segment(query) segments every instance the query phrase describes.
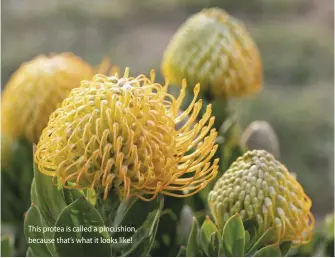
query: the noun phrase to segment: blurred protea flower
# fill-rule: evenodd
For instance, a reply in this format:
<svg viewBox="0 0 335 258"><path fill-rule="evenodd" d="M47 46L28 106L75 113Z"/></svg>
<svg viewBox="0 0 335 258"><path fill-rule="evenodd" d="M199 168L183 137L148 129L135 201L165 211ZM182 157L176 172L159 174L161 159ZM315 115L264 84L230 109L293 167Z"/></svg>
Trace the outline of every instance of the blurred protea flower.
<svg viewBox="0 0 335 258"><path fill-rule="evenodd" d="M269 153L263 150L253 150L246 153L237 159L218 181L209 195L209 205L215 220L218 225L223 227L228 218L238 212L243 220L254 220L257 225L257 233L260 237L267 229L271 227L275 228L276 235L273 241L278 242L292 241L293 245L299 245L310 241L314 224L314 218L310 211L311 205L311 201L305 193L301 186L290 174L285 167L279 162Z"/></svg>
<svg viewBox="0 0 335 258"><path fill-rule="evenodd" d="M189 18L173 37L168 46L164 54L162 65L162 72L167 80L172 83L179 84L184 77L191 85L200 82L202 90L214 97L221 98L246 95L250 93L258 92L262 86L262 65L258 49L243 24L219 8L205 9Z"/></svg>
<svg viewBox="0 0 335 258"><path fill-rule="evenodd" d="M280 152L279 141L277 136L273 128L268 122L264 121L254 121L245 129L241 137L241 144L250 150L259 149L265 150L273 154L277 160L280 156Z"/></svg>
<svg viewBox="0 0 335 258"><path fill-rule="evenodd" d="M113 76L97 75L91 80L82 81L81 86L72 90L69 96L51 116L48 125L43 131L35 153L35 160L40 171L45 174L56 177L64 187L73 187L78 189L93 188L103 190L105 200L110 189L116 189L120 197L136 196L144 200L152 200L159 193L177 197L184 197L192 195L204 188L210 180L216 176L218 167L218 160L211 162L218 146L213 144L217 134L216 129L211 129L215 119L211 115L211 105L207 106L207 111L197 123L196 119L202 106L202 100L196 100L200 89L198 84L194 89L194 98L190 105L182 114L178 114L186 89L185 80L178 99L167 93L167 85L163 86L154 82L154 71L148 79L144 74L135 78L128 75L129 72L127 68L123 77ZM179 129L176 125L189 115L189 119Z"/></svg>
<svg viewBox="0 0 335 258"><path fill-rule="evenodd" d="M13 74L5 88L2 98L2 134L12 138L23 137L27 139L31 142L37 142L43 129L47 124L50 115L56 108L59 103L66 97L70 90L80 85L80 81L84 79L91 79L93 76L93 69L84 61L75 55L68 53L47 56L41 55L26 63L22 64L18 70Z"/></svg>

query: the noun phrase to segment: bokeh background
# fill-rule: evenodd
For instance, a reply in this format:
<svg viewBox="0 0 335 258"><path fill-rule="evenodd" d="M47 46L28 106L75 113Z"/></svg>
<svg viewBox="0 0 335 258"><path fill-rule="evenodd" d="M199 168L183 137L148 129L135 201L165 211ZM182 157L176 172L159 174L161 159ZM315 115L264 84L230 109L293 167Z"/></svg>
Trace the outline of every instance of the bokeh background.
<svg viewBox="0 0 335 258"><path fill-rule="evenodd" d="M56 1L34 0L3 0L2 5L2 89L10 76L22 63L42 53L71 51L93 64L98 64L105 55L122 68L129 66L133 74L146 73L152 68L159 70L162 55L171 37L182 23L192 14L206 7L219 7L243 21L259 47L264 65L264 90L257 96L236 100L234 104L243 129L254 120L265 120L271 123L279 137L281 150L281 160L289 169L297 174L298 179L314 202L312 209L317 218L334 209L334 63L334 0L157 0L70 0Z"/></svg>

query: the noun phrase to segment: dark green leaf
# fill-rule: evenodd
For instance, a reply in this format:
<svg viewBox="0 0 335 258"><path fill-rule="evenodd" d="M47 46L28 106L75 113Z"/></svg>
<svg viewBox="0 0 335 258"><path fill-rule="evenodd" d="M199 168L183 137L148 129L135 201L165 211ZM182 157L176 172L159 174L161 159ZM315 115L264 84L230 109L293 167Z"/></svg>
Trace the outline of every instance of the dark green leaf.
<svg viewBox="0 0 335 258"><path fill-rule="evenodd" d="M245 230L245 252L246 254L249 248L250 248L250 243L251 245L250 240L250 236L249 232Z"/></svg>
<svg viewBox="0 0 335 258"><path fill-rule="evenodd" d="M36 187L37 203L46 221L49 226L54 226L55 223L59 215L66 206L67 204L65 203L64 196L62 190L57 188L53 181L53 177L44 175L45 174L40 173L35 163L34 167L35 187Z"/></svg>
<svg viewBox="0 0 335 258"><path fill-rule="evenodd" d="M254 254L253 257L279 257L281 256L281 252L278 244L272 244L274 245L269 245L265 247L264 247Z"/></svg>
<svg viewBox="0 0 335 258"><path fill-rule="evenodd" d="M242 220L241 219L239 214L237 214L229 218L224 227L223 232L222 238L223 242L223 247L225 252L227 256L244 256L245 238L245 232Z"/></svg>
<svg viewBox="0 0 335 258"><path fill-rule="evenodd" d="M26 215L24 222L24 233L28 244L36 256L48 256L46 257L52 256L46 244L42 243L30 243L31 241L36 240L41 240L45 239L45 234L44 236L43 231L44 223L42 222L43 218L39 209L35 204L32 204L32 205L27 212Z"/></svg>
<svg viewBox="0 0 335 258"><path fill-rule="evenodd" d="M280 245L281 255L282 256L284 257L287 256L288 252L289 252L292 245L292 242L288 241L290 242L285 242Z"/></svg>
<svg viewBox="0 0 335 258"><path fill-rule="evenodd" d="M113 248L121 249L122 256L148 256L149 252L151 249L154 243L157 230L161 213L163 206L163 198L158 197L152 202L156 203L156 209L152 211L148 214L146 219L139 228L137 228L135 233L130 237L132 243L128 244L113 244Z"/></svg>
<svg viewBox="0 0 335 258"><path fill-rule="evenodd" d="M188 239L186 251L186 256L188 257L192 257L197 256L198 252L197 253L198 245L198 230L199 226L197 221L195 217L194 216L193 221L192 228Z"/></svg>
<svg viewBox="0 0 335 258"><path fill-rule="evenodd" d="M268 242L272 240L275 234L275 229L273 227L269 227L266 232L256 241L253 241L256 243L250 248L252 249L248 250L247 255L251 254L268 243Z"/></svg>
<svg viewBox="0 0 335 258"><path fill-rule="evenodd" d="M84 193L83 195L82 191L75 189L69 189L63 188L63 194L66 204L68 205L72 203L78 199L84 197Z"/></svg>
<svg viewBox="0 0 335 258"><path fill-rule="evenodd" d="M106 231L99 233L99 228L104 227L103 221L97 210L84 198L79 198L63 210L56 222L55 226L63 229L64 232L55 232L54 237L56 243L55 245L56 249L60 256L84 256L88 257L97 256L111 256L111 251L110 244L106 242L111 239ZM85 232L84 228L87 228L89 232ZM97 239L97 243L93 242ZM77 227L83 227L80 229ZM82 231L80 232L74 232L76 231ZM103 239L104 243L101 243Z"/></svg>

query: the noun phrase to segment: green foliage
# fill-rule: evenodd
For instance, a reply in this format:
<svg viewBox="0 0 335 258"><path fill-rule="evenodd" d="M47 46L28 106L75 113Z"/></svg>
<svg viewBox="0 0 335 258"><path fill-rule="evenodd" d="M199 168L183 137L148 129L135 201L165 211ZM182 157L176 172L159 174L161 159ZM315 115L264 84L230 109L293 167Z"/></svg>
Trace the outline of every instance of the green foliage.
<svg viewBox="0 0 335 258"><path fill-rule="evenodd" d="M35 176L31 188L33 203L28 211L24 222L25 234L29 247L27 255L34 256L147 256L153 245L157 231L158 224L163 206L163 198L159 197L151 202L142 202L136 198L132 198L121 202L117 199L113 199L117 205L110 205L112 201L105 203L107 207L114 209L113 212L106 212L114 216L107 216L104 212L104 201L98 202L92 198L92 191L81 191L59 187L53 182L52 177L44 176L35 166L34 171ZM99 230L108 227L120 227L122 226L130 226L136 228L135 232L129 231L108 232L105 230ZM42 232L30 228L34 226L37 228L55 227L62 230ZM129 242L119 241L115 242L107 240L120 239L133 239ZM32 243L33 239L38 240L47 240L47 243ZM80 227L92 228L89 230L77 229ZM95 198L100 199L99 192Z"/></svg>
<svg viewBox="0 0 335 258"><path fill-rule="evenodd" d="M193 222L192 230L189 236L186 249L186 256L190 257L193 256L220 257L240 257L251 256L255 257L264 256L286 256L291 247L291 242L285 242L279 245L279 243L271 244L271 240L274 233L273 228L269 228L262 236L258 236L253 230L255 223L251 221L247 221L243 223L239 214L235 214L228 219L223 228L218 228L208 216L200 228L197 221L194 217Z"/></svg>
<svg viewBox="0 0 335 258"><path fill-rule="evenodd" d="M27 247L24 239L23 228L23 222L24 214L29 207L30 201L30 186L33 175L33 154L32 156L33 149L32 145L24 139L19 138L12 141L7 152L4 156L8 158L8 162L6 166L1 168L1 222L2 226L11 224L14 235L15 233L14 244L14 251L13 255L18 256L24 255Z"/></svg>
<svg viewBox="0 0 335 258"><path fill-rule="evenodd" d="M13 246L11 242L10 236L6 235L3 235L1 238L1 257L9 257L13 256L14 250Z"/></svg>

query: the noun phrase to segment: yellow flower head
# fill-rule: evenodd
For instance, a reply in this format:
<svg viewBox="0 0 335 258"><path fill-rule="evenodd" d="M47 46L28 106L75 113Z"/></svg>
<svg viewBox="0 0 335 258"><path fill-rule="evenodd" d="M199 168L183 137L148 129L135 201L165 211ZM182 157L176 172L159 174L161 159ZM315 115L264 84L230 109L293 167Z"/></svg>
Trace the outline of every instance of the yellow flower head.
<svg viewBox="0 0 335 258"><path fill-rule="evenodd" d="M21 65L10 79L4 91L2 98L2 134L13 137L24 137L32 142L37 142L43 129L47 124L50 114L55 110L57 106L67 95L71 89L80 85L80 81L84 79L89 79L93 77L93 71L89 64L88 64L78 57L68 53L48 56L41 55L30 61Z"/></svg>
<svg viewBox="0 0 335 258"><path fill-rule="evenodd" d="M184 77L192 84L200 82L202 90L207 92L215 97L221 98L225 97L246 95L250 93L258 92L262 87L262 65L258 49L243 24L219 8L205 9L189 18L173 37L164 54L162 65L162 73L169 82L179 84Z"/></svg>
<svg viewBox="0 0 335 258"><path fill-rule="evenodd" d="M307 242L311 239L312 231L314 224L314 218L310 211L311 205L311 201L305 193L302 187L281 163L276 160L272 155L265 151L261 150L254 150L246 153L241 157L238 158L216 183L208 198L210 208L217 224L221 227L223 227L228 218L238 212L241 216L242 220L254 220L257 226L257 235L260 236L270 227L274 227L276 234L274 241L278 242L291 241L296 245L302 244Z"/></svg>
<svg viewBox="0 0 335 258"><path fill-rule="evenodd" d="M151 79L141 75L135 78L127 76L129 72L127 68L123 77L119 78L117 74L110 77L98 74L90 81L82 81L81 86L72 90L68 98L63 101L62 106L51 115L48 125L44 130L39 141L35 155L35 160L40 171L47 175L57 177L64 187L71 187L82 189L93 187L104 190L104 199L106 199L109 191L112 187L123 197L136 196L144 200L151 200L159 193L179 197L189 196L203 189L211 179L217 175L218 161L210 162L218 147L213 143L217 134L216 129L211 129L215 118L211 116L211 105L197 123L196 119L202 106L202 101L196 99L200 89L198 84L194 89L194 97L192 103L182 114L178 114L185 92L186 85L185 81L178 99L167 93L167 85L163 86L154 82L154 72L151 73ZM188 114L190 118L178 129L178 125Z"/></svg>

